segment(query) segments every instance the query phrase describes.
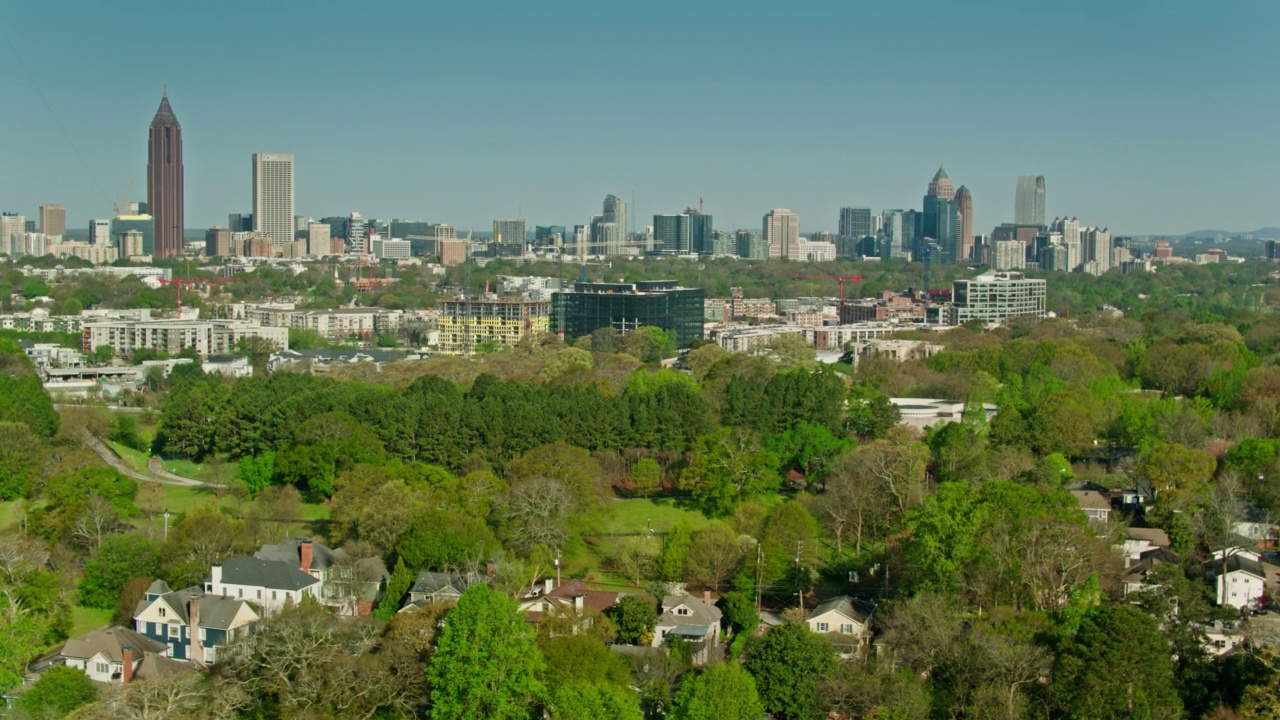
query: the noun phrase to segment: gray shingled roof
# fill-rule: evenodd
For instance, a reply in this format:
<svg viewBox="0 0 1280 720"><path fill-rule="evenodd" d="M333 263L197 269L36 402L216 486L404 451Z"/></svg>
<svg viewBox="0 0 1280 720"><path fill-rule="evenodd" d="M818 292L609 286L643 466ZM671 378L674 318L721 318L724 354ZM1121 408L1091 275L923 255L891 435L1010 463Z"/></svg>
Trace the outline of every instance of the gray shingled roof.
<svg viewBox="0 0 1280 720"><path fill-rule="evenodd" d="M254 557L237 557L226 560L222 565L222 583L289 591L297 591L319 583L318 579L302 571L297 563L259 559Z"/></svg>
<svg viewBox="0 0 1280 720"><path fill-rule="evenodd" d="M146 652L162 652L167 648L164 644L150 639L132 630L117 626L113 626L105 629L95 630L66 642L61 653L65 657L83 659L87 659L101 653L112 662L123 662L122 648L130 645L135 658L139 658Z"/></svg>
<svg viewBox="0 0 1280 720"><path fill-rule="evenodd" d="M1253 575L1264 580L1267 578L1264 570L1259 562L1240 554L1234 554L1227 557L1226 567L1227 573L1239 571Z"/></svg>
<svg viewBox="0 0 1280 720"><path fill-rule="evenodd" d="M200 628L228 630L246 601L240 599L207 594L199 587L194 586L179 591L165 593L156 600L141 600L135 610L135 617L154 602L164 602L175 617L185 624L189 623L188 604L191 597L199 597Z"/></svg>
<svg viewBox="0 0 1280 720"><path fill-rule="evenodd" d="M292 538L281 543L265 545L253 556L257 559L290 563L299 568L301 560L300 545L304 538ZM324 570L332 566L334 551L326 546L312 541L312 570Z"/></svg>
<svg viewBox="0 0 1280 720"><path fill-rule="evenodd" d="M809 613L809 619L834 611L847 618L865 625L874 609L874 604L862 602L846 595L841 595L822 602Z"/></svg>
<svg viewBox="0 0 1280 720"><path fill-rule="evenodd" d="M472 584L464 574L424 571L419 574L410 590L410 594L434 595L445 589L452 589L459 596Z"/></svg>
<svg viewBox="0 0 1280 720"><path fill-rule="evenodd" d="M663 613L658 622L659 626L665 627L691 625L698 625L707 626L720 622L722 615L721 611L713 605L706 604L701 599L689 596L670 596L665 596L662 603ZM676 615L673 610L679 605L683 605L691 610L691 615Z"/></svg>

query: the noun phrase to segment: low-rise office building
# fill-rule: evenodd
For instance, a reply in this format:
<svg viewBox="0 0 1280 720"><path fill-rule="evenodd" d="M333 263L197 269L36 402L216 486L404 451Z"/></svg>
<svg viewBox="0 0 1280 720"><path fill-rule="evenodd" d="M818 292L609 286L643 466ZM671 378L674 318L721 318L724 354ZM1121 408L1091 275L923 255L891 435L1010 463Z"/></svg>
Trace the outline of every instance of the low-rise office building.
<svg viewBox="0 0 1280 720"><path fill-rule="evenodd" d="M704 306L705 293L702 289L679 287L674 279L631 283L577 283L572 291L557 292L552 297L557 331L569 339L585 336L600 328L612 328L624 333L643 327L654 327L673 332L678 347L688 347L692 342L703 338Z"/></svg>
<svg viewBox="0 0 1280 720"><path fill-rule="evenodd" d="M1003 323L1007 318L1021 316L1046 317L1047 280L1026 278L1024 274L1016 272L988 272L971 279L960 279L953 282L952 303L945 308L944 316L946 324L959 325L974 320L995 325Z"/></svg>
<svg viewBox="0 0 1280 720"><path fill-rule="evenodd" d="M288 328L263 327L257 323L229 320L200 321L196 320L121 320L85 324L83 331L83 352L90 353L103 346L112 347L118 356L126 356L142 348L175 355L191 347L201 358L213 354L220 355L232 353L240 341L249 338L261 338L282 349L288 347Z"/></svg>

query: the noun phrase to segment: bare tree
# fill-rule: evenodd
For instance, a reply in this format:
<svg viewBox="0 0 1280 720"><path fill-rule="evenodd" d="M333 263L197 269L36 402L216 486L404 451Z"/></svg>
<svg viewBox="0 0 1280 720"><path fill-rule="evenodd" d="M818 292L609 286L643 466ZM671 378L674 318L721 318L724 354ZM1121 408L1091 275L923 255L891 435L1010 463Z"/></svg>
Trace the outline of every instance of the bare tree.
<svg viewBox="0 0 1280 720"><path fill-rule="evenodd" d="M527 548L539 545L550 547L561 547L568 537L567 522L574 498L562 482L546 477L533 477L517 484L498 502L500 514L507 520L508 531L517 542Z"/></svg>
<svg viewBox="0 0 1280 720"><path fill-rule="evenodd" d="M92 494L82 503L69 528L73 536L81 545L95 550L101 547L103 539L108 535L118 530L122 524L115 508L109 501L97 494Z"/></svg>
<svg viewBox="0 0 1280 720"><path fill-rule="evenodd" d="M738 535L727 525L717 522L705 526L694 533L685 565L685 574L687 579L710 586L718 592L721 585L730 579L742 562L745 554L744 539Z"/></svg>
<svg viewBox="0 0 1280 720"><path fill-rule="evenodd" d="M867 479L892 500L891 506L901 518L905 519L907 512L923 502L926 488L926 477L925 472L928 459L928 449L921 445L901 439L877 440L878 441L858 447L853 456Z"/></svg>
<svg viewBox="0 0 1280 720"><path fill-rule="evenodd" d="M880 492L866 470L869 466L862 461L856 453L842 456L833 464L821 494L814 496L810 503L811 510L833 534L837 541L837 552L843 554L843 539L846 532L853 532L855 541L855 554L861 554L864 532L869 525L874 526L873 519L882 515L887 508L885 495Z"/></svg>

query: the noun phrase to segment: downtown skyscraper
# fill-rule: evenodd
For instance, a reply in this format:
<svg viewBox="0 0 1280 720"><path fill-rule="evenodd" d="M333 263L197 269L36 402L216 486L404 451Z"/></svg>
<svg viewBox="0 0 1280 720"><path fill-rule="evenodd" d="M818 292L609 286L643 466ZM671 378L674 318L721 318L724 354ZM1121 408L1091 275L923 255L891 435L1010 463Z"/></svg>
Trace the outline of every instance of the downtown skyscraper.
<svg viewBox="0 0 1280 720"><path fill-rule="evenodd" d="M973 202L972 195L966 186L962 185L957 189L953 199L955 204L958 221L957 227L959 254L955 261L962 263L969 261L972 257L972 251L974 242L973 223Z"/></svg>
<svg viewBox="0 0 1280 720"><path fill-rule="evenodd" d="M154 221L154 256L158 258L172 257L182 253L184 228L184 181L181 127L170 105L165 91L158 109L150 125L148 145L147 198L148 210Z"/></svg>
<svg viewBox="0 0 1280 720"><path fill-rule="evenodd" d="M1014 223L1018 225L1036 225L1043 226L1047 224L1046 207L1046 185L1044 176L1019 176L1016 184Z"/></svg>
<svg viewBox="0 0 1280 720"><path fill-rule="evenodd" d="M294 157L290 154L275 154L257 153L252 156L253 180L253 230L269 236L273 247L277 247L294 242L295 229L294 206L295 201L294 184Z"/></svg>
<svg viewBox="0 0 1280 720"><path fill-rule="evenodd" d="M764 217L762 233L768 248L769 258L785 258L793 260L801 260L798 216L793 212L784 208L777 208L769 211Z"/></svg>

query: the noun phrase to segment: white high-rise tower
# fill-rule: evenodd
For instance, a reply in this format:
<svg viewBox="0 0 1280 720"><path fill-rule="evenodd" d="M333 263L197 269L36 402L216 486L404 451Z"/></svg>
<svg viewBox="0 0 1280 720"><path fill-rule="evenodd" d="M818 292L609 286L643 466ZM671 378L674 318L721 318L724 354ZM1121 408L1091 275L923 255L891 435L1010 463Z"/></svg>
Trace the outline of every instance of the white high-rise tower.
<svg viewBox="0 0 1280 720"><path fill-rule="evenodd" d="M294 242L295 229L294 202L294 158L292 154L269 154L260 153L252 155L253 175L253 230L268 234L274 247Z"/></svg>

